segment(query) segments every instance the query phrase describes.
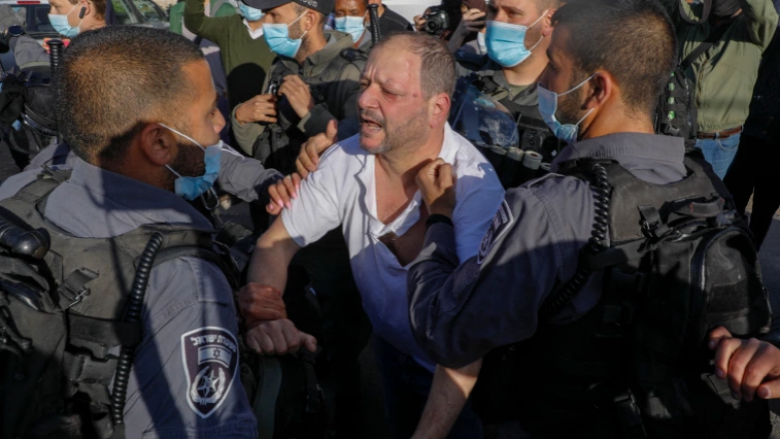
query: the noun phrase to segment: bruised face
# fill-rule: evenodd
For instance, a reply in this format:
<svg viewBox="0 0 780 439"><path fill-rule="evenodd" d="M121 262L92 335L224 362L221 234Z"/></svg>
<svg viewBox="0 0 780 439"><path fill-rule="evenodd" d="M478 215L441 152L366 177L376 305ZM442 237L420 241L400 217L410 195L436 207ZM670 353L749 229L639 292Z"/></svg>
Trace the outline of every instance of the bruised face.
<svg viewBox="0 0 780 439"><path fill-rule="evenodd" d="M372 51L361 79L361 93L358 102L360 122L360 143L362 148L371 154L380 154L417 141L424 137L426 128L430 121L427 109L429 102L422 91L420 74L421 66L421 58L401 47L380 46Z"/></svg>

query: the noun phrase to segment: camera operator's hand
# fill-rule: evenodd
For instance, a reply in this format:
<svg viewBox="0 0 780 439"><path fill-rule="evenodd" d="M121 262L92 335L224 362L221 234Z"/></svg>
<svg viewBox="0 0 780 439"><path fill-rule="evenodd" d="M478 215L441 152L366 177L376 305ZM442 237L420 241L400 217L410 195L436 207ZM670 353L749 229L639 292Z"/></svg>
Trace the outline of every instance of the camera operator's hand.
<svg viewBox="0 0 780 439"><path fill-rule="evenodd" d="M486 26L486 13L481 11L478 9L471 9L462 15L462 19L455 32L456 35L466 36L470 33L475 32L479 32Z"/></svg>
<svg viewBox="0 0 780 439"><path fill-rule="evenodd" d="M297 75L287 75L284 79L282 84L279 89L279 95L285 95L292 108L300 118L304 117L314 108L315 104L308 85Z"/></svg>
<svg viewBox="0 0 780 439"><path fill-rule="evenodd" d="M733 337L731 333L722 326L710 332L709 348L715 351L715 374L720 378L726 378L734 398L750 402L756 397L763 399L773 399L780 398L780 349L769 343L752 338L745 340Z"/></svg>
<svg viewBox="0 0 780 439"><path fill-rule="evenodd" d="M242 124L255 122L270 123L277 123L277 118L276 105L277 97L270 94L256 96L249 100L239 105L236 109L235 116L237 121Z"/></svg>
<svg viewBox="0 0 780 439"><path fill-rule="evenodd" d="M454 176L452 166L440 158L431 162L421 169L416 178L416 182L430 215L439 214L452 218L456 202L455 186L456 182L456 177Z"/></svg>
<svg viewBox="0 0 780 439"><path fill-rule="evenodd" d="M426 17L429 13L430 12L430 8L426 8L425 12L421 15L414 16L413 21L414 19L414 26L417 32L424 32L425 30Z"/></svg>
<svg viewBox="0 0 780 439"><path fill-rule="evenodd" d="M337 137L338 131L338 124L335 120L331 120L328 125L327 131L310 138L302 146L301 151L296 162L296 167L298 172L303 179L307 178L310 172L314 172L317 168L319 162L319 158L327 149L338 141Z"/></svg>
<svg viewBox="0 0 780 439"><path fill-rule="evenodd" d="M285 207L289 209L292 207L291 200L297 198L297 194L300 187L301 177L296 172L287 176L283 179L269 186L269 194L271 202L266 208L267 212L272 215L278 215Z"/></svg>

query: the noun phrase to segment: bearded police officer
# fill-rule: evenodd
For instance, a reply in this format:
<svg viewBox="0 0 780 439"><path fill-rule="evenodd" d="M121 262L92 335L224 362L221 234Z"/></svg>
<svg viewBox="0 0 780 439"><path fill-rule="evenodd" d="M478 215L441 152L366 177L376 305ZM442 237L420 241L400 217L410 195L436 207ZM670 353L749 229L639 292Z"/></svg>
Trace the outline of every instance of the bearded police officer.
<svg viewBox="0 0 780 439"><path fill-rule="evenodd" d="M716 273L729 281L706 292L706 300L723 293L723 302L703 308L691 301L691 317L675 308L689 294L696 294L693 281L672 281L673 267L688 266L693 262L677 257L692 244L681 244L668 252L652 253L674 239L699 239L690 230L728 222L729 213L722 211L724 194L712 172L685 157L683 139L653 135L653 106L675 62L676 38L668 17L656 2L644 0L574 0L559 9L551 20L556 27L548 52L549 65L539 84L540 109L550 128L574 140L555 160L553 171L571 175L551 174L509 191L475 257L459 262L452 223L454 178L448 164L434 162L421 171L417 181L431 215L424 249L409 271L408 290L411 326L420 345L435 361L449 367L460 367L485 357L473 401L490 428L485 432L500 438L539 437L709 437L705 431L722 430L725 437L768 437L768 409L758 399L780 396L780 349L755 339L736 339L724 328L708 332L720 324L702 317L701 326L679 323L720 310L729 313L736 302L753 304L748 312L720 314L721 323L742 315L736 330L753 333L764 331L770 316L765 293L748 285L745 278L758 279L740 263L750 256L750 237L736 231L745 252L728 258ZM703 335L690 346L680 342L700 328ZM715 369L709 366L708 345L715 353ZM648 244L652 247L619 247L625 242ZM643 253L659 259L637 263ZM681 363L690 355L702 355L690 363ZM708 288L714 280L703 280L701 288ZM701 406L714 407L712 412L697 410ZM672 201L684 199L678 210ZM680 336L668 335L680 326Z"/></svg>
<svg viewBox="0 0 780 439"><path fill-rule="evenodd" d="M58 291L61 296L74 298L67 311L70 321L63 367L69 394L79 393L65 403L69 407L88 394L92 413L105 406L112 379L111 356L121 337L111 342L111 326L94 327L97 323L115 324L129 293L137 247L149 241L147 230L160 230L163 236L161 252L148 275L148 284L140 318L140 332L124 401L125 438L156 436L257 438L257 425L239 376L238 324L231 285L214 260L186 252L162 254L173 243L185 243L185 236L198 236L202 252L211 249L212 224L185 200L206 191L217 176L221 151L217 145L224 120L216 107L217 96L207 63L199 49L184 37L163 30L131 26L111 26L76 37L65 54L58 81L59 126L78 158L72 167L30 171L8 178L0 188L0 198L5 208L27 206L27 212L15 211L21 218L41 218L51 235L63 237L77 247L88 241L95 244L90 251L75 254L69 247L50 249L62 257L51 262L55 276L66 277ZM91 419L101 438L119 426L105 427L111 415ZM100 359L107 357L109 361L95 361L86 351ZM90 326L78 327L79 322L92 322ZM58 427L40 424L36 428Z"/></svg>

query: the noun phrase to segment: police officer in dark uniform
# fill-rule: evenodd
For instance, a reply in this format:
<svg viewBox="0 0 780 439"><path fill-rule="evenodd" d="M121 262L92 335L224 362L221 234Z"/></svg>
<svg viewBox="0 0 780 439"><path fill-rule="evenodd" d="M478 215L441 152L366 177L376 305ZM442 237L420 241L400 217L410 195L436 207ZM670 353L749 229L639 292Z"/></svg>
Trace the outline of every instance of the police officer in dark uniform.
<svg viewBox="0 0 780 439"><path fill-rule="evenodd" d="M522 139L519 149L543 152L545 162L550 162L558 151L558 144L545 124L538 109L537 80L547 66L546 50L550 43L552 32L551 18L560 4L559 0L492 0L488 6L485 40L488 55L480 55L461 50L454 54L460 63L462 75L474 74L475 84L480 91L504 105L512 114L518 125Z"/></svg>
<svg viewBox="0 0 780 439"><path fill-rule="evenodd" d="M52 236L63 236L79 245L85 242L97 243L88 251L76 252L68 248L51 248L62 256L52 264L54 275L66 278L57 292L73 299L68 308L71 329L75 327L78 317L99 319L109 325L122 318L123 303L129 295L127 268L134 274L138 259L119 257L119 250L146 243L145 229L163 230L165 242L184 242L165 230L186 230L203 238L210 237L214 227L185 200L206 190L216 177L219 135L225 120L216 108L217 95L204 55L185 38L164 30L130 26L112 26L78 37L65 54L60 79L60 111L59 125L78 156L73 166L52 170L35 169L9 178L0 187L4 211L20 207L19 199L39 214L20 217L40 221ZM101 437L121 432L113 417L99 415L111 389L123 396L124 434L128 439L155 436L209 436L229 438L258 438L257 422L239 375L239 325L231 286L219 263L192 253L178 253L150 268L142 310L138 343L130 375L118 369L111 357L123 338L110 339L111 326L84 332L99 346L79 344L76 330L69 332L63 371L68 387L68 407L87 398L95 427ZM72 437L76 419L63 418L33 426L45 437ZM68 175L42 199L40 190L43 177L61 175ZM127 377L126 395L110 385L114 373ZM136 62L145 55L158 61L153 65ZM45 394L57 393L56 389L46 388ZM56 413L62 407L45 407ZM131 104L125 98L129 96L137 97ZM31 414L40 417L50 412Z"/></svg>
<svg viewBox="0 0 780 439"><path fill-rule="evenodd" d="M724 194L709 171L684 157L683 139L653 135L653 106L675 61L675 31L659 4L642 0L577 0L562 6L552 19L555 29L548 53L550 63L539 83L540 110L553 132L570 143L553 163L553 173L509 191L475 257L458 265L451 219L454 181L448 164L434 162L418 174L418 184L430 212L425 248L409 269L408 290L410 321L419 344L438 363L458 368L484 358L474 395L475 408L492 400L506 403L480 413L497 438L546 437L693 437L699 430L680 435L679 426L687 423L692 410L664 404L684 393L682 379L670 394L656 393L640 409L631 392L612 394L635 364L646 364L632 352L638 343L614 344L614 331L667 305L657 300L638 303L636 308L625 307L631 296L614 297L611 287L636 292L638 277L613 270L583 274L581 264L593 240L601 246L619 230L630 229L640 236L651 236L655 220L642 220L649 228L641 232L638 220L618 224L611 213L619 208L651 217L646 205L634 206L645 194L639 191L617 198L621 186L612 177L615 171L645 191L660 191L672 201L691 196L671 190L693 180L701 182L692 195ZM704 334L704 343L690 351L715 349L715 369L703 362L709 372L695 378L708 380L729 403L718 401L717 407L736 407L729 421L708 418L702 423L741 429L735 437L758 437L768 425L768 411L748 424L741 415L762 406L754 400L779 396L780 349L752 338L738 339L722 328ZM558 174L595 159L604 160L608 182ZM642 341L673 356L676 344L658 337ZM652 364L641 372L648 381L675 370ZM741 284L729 298L742 297L749 287ZM655 262L657 270L676 262L671 258ZM694 203L686 202L683 215L695 211ZM657 418L642 417L646 410L655 411ZM719 206L723 196L708 198ZM592 386L573 385L591 379ZM769 321L768 305L761 314ZM608 208L609 220L601 222ZM728 261L738 265L739 256Z"/></svg>

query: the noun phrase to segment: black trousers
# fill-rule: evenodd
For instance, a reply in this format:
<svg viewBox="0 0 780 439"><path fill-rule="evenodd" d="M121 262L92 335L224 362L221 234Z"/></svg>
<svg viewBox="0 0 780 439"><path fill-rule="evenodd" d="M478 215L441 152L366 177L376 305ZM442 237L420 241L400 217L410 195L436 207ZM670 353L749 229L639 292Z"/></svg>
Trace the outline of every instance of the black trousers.
<svg viewBox="0 0 780 439"><path fill-rule="evenodd" d="M728 189L734 197L738 211L744 212L752 194L753 202L752 214L750 218L750 228L754 235L757 247L760 248L769 230L775 214L780 206L780 144L773 144L765 140L742 134L740 147L735 159L724 181Z"/></svg>

